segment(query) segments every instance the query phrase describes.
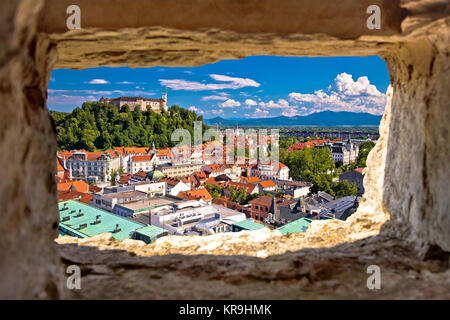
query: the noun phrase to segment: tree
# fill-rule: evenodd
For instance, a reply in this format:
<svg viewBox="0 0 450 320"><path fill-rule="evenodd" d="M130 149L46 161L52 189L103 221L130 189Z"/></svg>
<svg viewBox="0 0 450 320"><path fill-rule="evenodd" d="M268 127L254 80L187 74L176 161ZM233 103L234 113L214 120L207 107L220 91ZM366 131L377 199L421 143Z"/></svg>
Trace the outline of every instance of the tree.
<svg viewBox="0 0 450 320"><path fill-rule="evenodd" d="M193 132L194 120L204 120L193 112L175 105L169 108L169 112L156 113L148 107L143 110L138 106L132 112L127 105L123 105L120 110L114 105L96 102L85 102L81 108L77 107L70 113L65 113L49 111L56 127L58 148L63 150L78 149L86 149L87 151L104 150L122 146L140 146L147 147L154 141L158 148L163 148L173 146L171 139L172 131L178 128L184 128ZM203 123L203 130L210 128Z"/></svg>
<svg viewBox="0 0 450 320"><path fill-rule="evenodd" d="M344 181L337 182L333 182L332 188L333 192L333 196L340 198L346 196L356 196L357 194L357 188L355 183L353 183L349 184L349 182L344 180Z"/></svg>
<svg viewBox="0 0 450 320"><path fill-rule="evenodd" d="M215 185L209 184L205 184L205 188L206 188L213 198L220 198L220 197L222 194L223 189L222 186Z"/></svg>
<svg viewBox="0 0 450 320"><path fill-rule="evenodd" d="M110 178L110 180L111 186L115 186L116 182L115 180L116 172L118 172L114 169L111 169Z"/></svg>
<svg viewBox="0 0 450 320"><path fill-rule="evenodd" d="M366 167L366 160L369 153L373 148L375 145L375 143L371 141L365 141L360 145L357 159L356 164L357 167L362 168Z"/></svg>

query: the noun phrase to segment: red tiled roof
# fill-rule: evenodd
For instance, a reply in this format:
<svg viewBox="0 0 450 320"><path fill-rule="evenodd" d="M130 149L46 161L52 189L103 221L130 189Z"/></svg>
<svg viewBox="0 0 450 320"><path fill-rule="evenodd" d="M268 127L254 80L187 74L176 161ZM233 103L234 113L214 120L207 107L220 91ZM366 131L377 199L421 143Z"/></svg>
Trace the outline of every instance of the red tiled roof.
<svg viewBox="0 0 450 320"><path fill-rule="evenodd" d="M256 183L261 181L258 177L254 176L252 177L242 177L240 178L241 182L243 180L247 182L248 183Z"/></svg>
<svg viewBox="0 0 450 320"><path fill-rule="evenodd" d="M200 179L200 180L205 179L207 178L206 173L203 171L197 171L193 173Z"/></svg>
<svg viewBox="0 0 450 320"><path fill-rule="evenodd" d="M360 173L363 174L363 168L358 168L353 171L356 171Z"/></svg>
<svg viewBox="0 0 450 320"><path fill-rule="evenodd" d="M108 150L101 152L90 152L83 150L72 150L70 151L63 151L59 153L60 156L64 156L65 159L68 159L74 155L74 153L85 153L86 155L86 160L91 161L99 160L98 159L102 154L107 154L111 157L110 158L114 159L118 157L117 151L113 150Z"/></svg>
<svg viewBox="0 0 450 320"><path fill-rule="evenodd" d="M123 154L123 155L134 154L147 154L150 152L151 148L147 147L117 147L113 149L119 152Z"/></svg>
<svg viewBox="0 0 450 320"><path fill-rule="evenodd" d="M89 191L93 193L97 193L102 191L102 188L92 185L89 185Z"/></svg>
<svg viewBox="0 0 450 320"><path fill-rule="evenodd" d="M133 174L133 176L138 176L144 178L148 177L147 176L147 173L141 170Z"/></svg>
<svg viewBox="0 0 450 320"><path fill-rule="evenodd" d="M209 177L211 178L206 179L204 183L207 184L209 184L219 186L220 184L220 183L216 181L214 177Z"/></svg>
<svg viewBox="0 0 450 320"><path fill-rule="evenodd" d="M77 191L71 190L69 191L58 191L58 201L74 200L79 199L86 194Z"/></svg>
<svg viewBox="0 0 450 320"><path fill-rule="evenodd" d="M132 158L132 162L136 162L149 161L153 158L153 154L149 155L137 155Z"/></svg>
<svg viewBox="0 0 450 320"><path fill-rule="evenodd" d="M226 188L234 187L236 189L244 189L244 191L248 194L250 194L254 190L256 186L252 184L239 183L237 182L228 181L225 185Z"/></svg>
<svg viewBox="0 0 450 320"><path fill-rule="evenodd" d="M57 172L65 171L67 169L65 169L63 164L63 160L58 157L57 158Z"/></svg>
<svg viewBox="0 0 450 320"><path fill-rule="evenodd" d="M65 158L63 159L67 159L71 157L73 153L72 151L63 150L59 150L61 151L58 151L58 154L59 156Z"/></svg>
<svg viewBox="0 0 450 320"><path fill-rule="evenodd" d="M60 191L66 192L70 190L77 191L83 193L87 193L89 190L89 185L83 181L79 180L81 181L72 181L62 182L57 184L57 190Z"/></svg>
<svg viewBox="0 0 450 320"><path fill-rule="evenodd" d="M267 196L261 196L261 197L254 199L248 202L253 205L257 205L269 207L271 206L273 201L273 197Z"/></svg>
<svg viewBox="0 0 450 320"><path fill-rule="evenodd" d="M176 178L173 178L165 177L158 180L161 182L165 182L168 184L166 185L174 186L178 184L180 180Z"/></svg>
<svg viewBox="0 0 450 320"><path fill-rule="evenodd" d="M121 175L119 179L119 184L124 184L128 183L129 180L131 176L131 174L127 174L129 175Z"/></svg>
<svg viewBox="0 0 450 320"><path fill-rule="evenodd" d="M201 199L205 200L209 200L213 198L212 197L206 188L200 188L202 189L193 190L189 191L181 192L176 196L178 197L189 200L193 199L197 200Z"/></svg>
<svg viewBox="0 0 450 320"><path fill-rule="evenodd" d="M260 184L263 188L266 188L275 186L275 183L271 180L267 180L265 181L261 181Z"/></svg>
<svg viewBox="0 0 450 320"><path fill-rule="evenodd" d="M84 202L82 203L88 204L91 202L89 201L93 199L93 195L91 194L86 194L82 196L81 197L79 201Z"/></svg>
<svg viewBox="0 0 450 320"><path fill-rule="evenodd" d="M157 152L157 157L166 157L173 158L173 155L170 148L166 148L164 149L156 150Z"/></svg>

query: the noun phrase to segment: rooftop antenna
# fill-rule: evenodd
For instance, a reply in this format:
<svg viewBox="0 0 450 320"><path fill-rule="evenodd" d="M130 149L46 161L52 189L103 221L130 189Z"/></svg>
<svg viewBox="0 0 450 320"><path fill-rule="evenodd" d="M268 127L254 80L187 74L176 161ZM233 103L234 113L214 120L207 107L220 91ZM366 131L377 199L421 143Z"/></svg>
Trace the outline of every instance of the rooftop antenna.
<svg viewBox="0 0 450 320"><path fill-rule="evenodd" d="M120 229L119 224L116 224L116 226L114 230L113 229L113 233L116 233L121 231L121 227Z"/></svg>
<svg viewBox="0 0 450 320"><path fill-rule="evenodd" d="M102 221L100 219L101 216L100 215L96 215L96 219L93 224L98 224Z"/></svg>

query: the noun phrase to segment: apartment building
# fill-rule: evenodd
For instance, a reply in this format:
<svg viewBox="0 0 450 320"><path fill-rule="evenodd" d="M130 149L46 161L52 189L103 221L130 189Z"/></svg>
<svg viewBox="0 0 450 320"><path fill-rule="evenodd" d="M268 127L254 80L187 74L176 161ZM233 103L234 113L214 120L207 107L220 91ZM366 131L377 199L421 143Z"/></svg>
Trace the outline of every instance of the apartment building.
<svg viewBox="0 0 450 320"><path fill-rule="evenodd" d="M162 172L165 176L170 178L177 177L182 177L191 175L195 172L200 170L202 166L202 164L176 164L167 163L160 165L156 166L156 170L158 170Z"/></svg>
<svg viewBox="0 0 450 320"><path fill-rule="evenodd" d="M98 182L105 182L110 181L110 177L112 170L118 170L121 164L121 155L116 151L111 150L102 152L90 152L82 150L76 150L69 153L65 152L62 156L65 162L65 166L69 171L72 179L84 180Z"/></svg>
<svg viewBox="0 0 450 320"><path fill-rule="evenodd" d="M98 194L94 194L91 201L91 205L104 210L115 213L114 209L117 204L120 204L135 201L144 200L149 197L147 193L140 191L132 190L130 191L124 191L112 193Z"/></svg>
<svg viewBox="0 0 450 320"><path fill-rule="evenodd" d="M147 155L135 155L131 157L130 158L127 166L128 168L128 173L134 174L140 171L147 172L154 170L155 154L149 154Z"/></svg>
<svg viewBox="0 0 450 320"><path fill-rule="evenodd" d="M339 141L334 143L331 147L331 157L332 155L334 161L337 162L341 162L345 165L349 164L355 161L356 161L359 152L359 148L357 144L353 143L349 138L346 142Z"/></svg>
<svg viewBox="0 0 450 320"><path fill-rule="evenodd" d="M276 179L283 180L289 180L289 168L280 162L272 162L267 164L263 164L259 163L251 168L251 175L259 178L262 180L272 180Z"/></svg>

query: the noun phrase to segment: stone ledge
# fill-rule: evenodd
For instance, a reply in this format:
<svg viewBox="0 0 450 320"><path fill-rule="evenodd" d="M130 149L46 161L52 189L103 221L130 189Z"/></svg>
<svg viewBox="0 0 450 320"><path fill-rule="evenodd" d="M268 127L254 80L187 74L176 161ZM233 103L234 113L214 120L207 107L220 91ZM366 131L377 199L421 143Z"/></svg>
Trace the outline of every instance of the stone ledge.
<svg viewBox="0 0 450 320"><path fill-rule="evenodd" d="M65 296L69 299L224 299L405 299L450 299L450 274L447 261L420 261L405 244L396 239L385 236L379 236L340 245L330 248L313 248L271 255L266 258L256 258L258 248L254 248L253 256L238 255L196 254L193 249L187 255L171 254L156 256L152 253L138 248L146 248L136 243L131 246L120 246L107 234L97 238L97 242L91 242L95 247L73 243L58 245L62 261L67 265L80 265L82 273L81 290L66 292ZM367 275L366 268L373 264L379 265L382 273L382 290L368 290L366 286ZM256 231L260 236L268 233ZM155 256L139 256L151 253ZM244 238L249 235L243 235L238 238ZM284 240L281 235L277 239Z"/></svg>

